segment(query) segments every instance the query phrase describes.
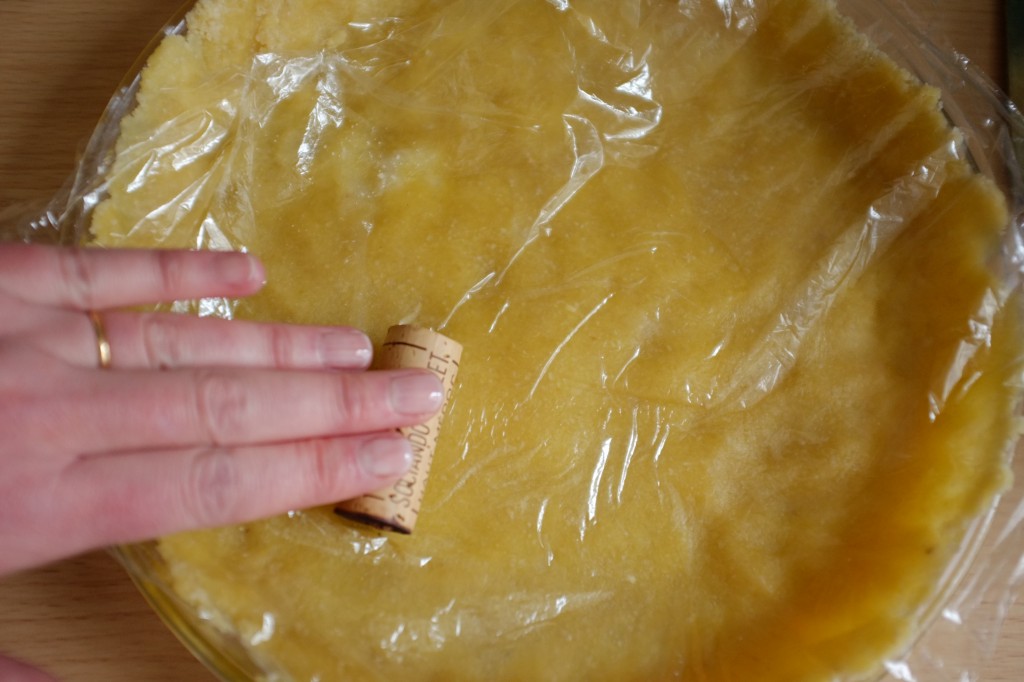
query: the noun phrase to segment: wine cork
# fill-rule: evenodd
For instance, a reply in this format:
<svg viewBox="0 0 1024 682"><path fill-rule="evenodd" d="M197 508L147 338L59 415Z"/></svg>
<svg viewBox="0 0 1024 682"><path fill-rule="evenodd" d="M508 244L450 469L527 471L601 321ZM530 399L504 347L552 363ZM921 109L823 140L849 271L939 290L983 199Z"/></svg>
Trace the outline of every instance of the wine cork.
<svg viewBox="0 0 1024 682"><path fill-rule="evenodd" d="M444 399L441 410L427 423L398 430L412 444L413 462L408 472L390 488L337 504L335 511L340 515L379 528L406 534L411 534L416 524L446 407L451 398L463 348L456 342L430 329L400 324L389 329L376 364L380 369L421 368L430 370L442 380Z"/></svg>

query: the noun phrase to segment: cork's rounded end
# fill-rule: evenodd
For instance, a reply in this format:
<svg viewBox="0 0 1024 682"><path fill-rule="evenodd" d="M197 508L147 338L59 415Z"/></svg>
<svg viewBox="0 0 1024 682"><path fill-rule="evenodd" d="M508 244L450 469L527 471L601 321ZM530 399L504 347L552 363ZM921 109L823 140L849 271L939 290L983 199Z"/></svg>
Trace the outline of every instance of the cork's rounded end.
<svg viewBox="0 0 1024 682"><path fill-rule="evenodd" d="M405 535L411 535L412 531L411 529L372 515L348 510L339 507L335 507L334 511L337 515L361 524L370 526L379 530L398 533Z"/></svg>

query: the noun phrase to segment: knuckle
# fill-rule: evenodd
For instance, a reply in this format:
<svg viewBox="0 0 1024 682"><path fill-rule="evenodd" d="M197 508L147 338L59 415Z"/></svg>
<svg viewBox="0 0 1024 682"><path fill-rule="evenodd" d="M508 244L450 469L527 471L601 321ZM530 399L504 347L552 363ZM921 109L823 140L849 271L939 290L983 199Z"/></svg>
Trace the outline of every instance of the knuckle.
<svg viewBox="0 0 1024 682"><path fill-rule="evenodd" d="M335 442L324 439L316 439L303 442L299 446L299 460L304 463L306 494L317 503L333 500L337 492L339 482L344 476L342 460L339 456L338 446Z"/></svg>
<svg viewBox="0 0 1024 682"><path fill-rule="evenodd" d="M268 344L273 362L276 367L287 367L292 365L295 357L295 344L291 333L285 328L273 326L268 328L266 332L267 336Z"/></svg>
<svg viewBox="0 0 1024 682"><path fill-rule="evenodd" d="M249 392L240 380L227 374L214 371L200 371L197 376L195 384L195 408L198 421L210 443L221 445L229 442L244 433L251 417L252 407Z"/></svg>
<svg viewBox="0 0 1024 682"><path fill-rule="evenodd" d="M145 315L140 318L140 327L141 341L145 357L149 366L162 369L181 366L186 364L186 355L182 337L177 331L175 325L169 320L159 315Z"/></svg>
<svg viewBox="0 0 1024 682"><path fill-rule="evenodd" d="M339 427L348 432L355 430L360 430L372 412L371 400L367 386L358 376L348 376L337 382L334 394L335 414Z"/></svg>
<svg viewBox="0 0 1024 682"><path fill-rule="evenodd" d="M238 505L241 498L239 488L239 476L235 456L219 447L198 452L192 460L185 483L182 504L186 518L196 527L210 527L234 522Z"/></svg>
<svg viewBox="0 0 1024 682"><path fill-rule="evenodd" d="M159 279L159 286L164 293L173 297L176 292L182 291L185 280L185 276L182 259L173 251L156 251L153 256L155 260L157 275Z"/></svg>
<svg viewBox="0 0 1024 682"><path fill-rule="evenodd" d="M95 275L91 265L91 261L81 249L69 249L61 252L58 258L59 275L63 286L71 304L80 309L87 310L95 308L93 290Z"/></svg>

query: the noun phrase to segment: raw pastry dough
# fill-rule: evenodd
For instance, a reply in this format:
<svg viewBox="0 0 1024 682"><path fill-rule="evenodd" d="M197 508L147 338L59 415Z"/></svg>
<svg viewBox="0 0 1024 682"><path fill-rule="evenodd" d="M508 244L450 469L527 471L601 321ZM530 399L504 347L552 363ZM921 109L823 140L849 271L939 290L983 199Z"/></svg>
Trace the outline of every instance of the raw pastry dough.
<svg viewBox="0 0 1024 682"><path fill-rule="evenodd" d="M1009 479L1002 457L1012 429L1012 376L1021 334L990 267L1008 217L1000 194L958 155L957 137L938 111L938 96L883 58L823 1L758 2L575 0L201 0L189 15L187 37L167 37L145 68L137 110L123 122L108 200L96 209L92 230L100 245L245 248L262 256L270 272L267 291L244 303L205 301L201 311L250 318L357 325L378 338L397 321L434 326L465 344L463 368L415 536L398 538L347 523L323 508L238 527L165 538L159 544L181 596L233 624L260 660L296 679L723 680L824 680L873 669L921 628L969 522Z"/></svg>

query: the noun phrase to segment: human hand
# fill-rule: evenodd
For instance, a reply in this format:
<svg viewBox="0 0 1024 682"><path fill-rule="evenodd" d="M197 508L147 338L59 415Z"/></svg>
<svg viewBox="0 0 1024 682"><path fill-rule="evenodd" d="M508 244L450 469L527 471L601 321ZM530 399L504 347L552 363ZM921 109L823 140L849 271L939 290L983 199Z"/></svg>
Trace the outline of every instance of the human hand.
<svg viewBox="0 0 1024 682"><path fill-rule="evenodd" d="M243 297L261 289L265 273L256 258L240 253L152 251L79 250L23 245L0 246L0 575L101 546L141 540L183 530L231 524L354 497L387 486L405 472L411 461L410 445L393 429L426 421L442 404L441 384L431 373L416 371L366 371L373 350L365 335L352 329L267 325L179 315L122 311L125 306L214 296ZM113 354L110 369L99 368L97 334L88 312L98 310Z"/></svg>

